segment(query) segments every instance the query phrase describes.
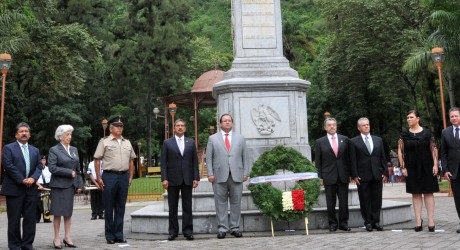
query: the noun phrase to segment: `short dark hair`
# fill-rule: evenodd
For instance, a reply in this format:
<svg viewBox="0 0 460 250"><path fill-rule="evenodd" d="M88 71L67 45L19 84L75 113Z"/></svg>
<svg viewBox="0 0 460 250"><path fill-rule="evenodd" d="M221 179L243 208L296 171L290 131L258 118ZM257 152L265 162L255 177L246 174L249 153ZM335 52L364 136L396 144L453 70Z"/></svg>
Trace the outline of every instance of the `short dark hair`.
<svg viewBox="0 0 460 250"><path fill-rule="evenodd" d="M230 116L231 118L232 123L233 122L233 118L232 115L228 114L224 114L220 117L219 122L222 123L222 120L223 116Z"/></svg>
<svg viewBox="0 0 460 250"><path fill-rule="evenodd" d="M417 117L420 117L420 115L418 111L416 110L409 110L406 114L406 115L413 114Z"/></svg>
<svg viewBox="0 0 460 250"><path fill-rule="evenodd" d="M174 125L175 127L178 122L181 122L185 125L183 126L186 126L186 122L182 119L177 119L174 123Z"/></svg>
<svg viewBox="0 0 460 250"><path fill-rule="evenodd" d="M24 127L26 127L29 131L31 130L29 125L25 122L21 122L17 124L16 127L16 133L18 133L19 129L19 128Z"/></svg>

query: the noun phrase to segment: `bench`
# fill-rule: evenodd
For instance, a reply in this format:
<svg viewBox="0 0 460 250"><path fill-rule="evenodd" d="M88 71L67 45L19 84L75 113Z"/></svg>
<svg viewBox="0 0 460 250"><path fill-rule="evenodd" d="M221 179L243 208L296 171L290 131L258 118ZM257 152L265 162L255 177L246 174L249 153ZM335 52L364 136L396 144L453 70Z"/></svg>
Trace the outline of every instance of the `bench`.
<svg viewBox="0 0 460 250"><path fill-rule="evenodd" d="M160 176L161 174L161 168L157 166L158 167L148 167L147 172L147 177L153 177Z"/></svg>

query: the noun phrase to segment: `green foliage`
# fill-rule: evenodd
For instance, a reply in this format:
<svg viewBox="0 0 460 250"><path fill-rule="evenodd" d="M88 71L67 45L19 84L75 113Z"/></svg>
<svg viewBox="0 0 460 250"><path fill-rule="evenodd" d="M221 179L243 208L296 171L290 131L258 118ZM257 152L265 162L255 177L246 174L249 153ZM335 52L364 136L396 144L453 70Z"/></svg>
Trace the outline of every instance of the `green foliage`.
<svg viewBox="0 0 460 250"><path fill-rule="evenodd" d="M319 0L321 10L326 22L328 36L323 49L318 58L320 65L321 82L316 82L309 91L309 107L314 107L315 111L312 115L312 119L323 120L322 114L327 110L338 120L340 133L351 136L358 133L356 129L356 121L361 117L368 117L372 125L372 133L382 136L394 148L404 121L403 117L406 111L412 108L417 104L413 100L412 84L401 70L404 60L409 56L420 37L420 32L424 32L424 22L427 12L418 0L390 0L386 1L374 0ZM312 122L315 126L309 126L317 133L321 132L322 122ZM319 138L318 134L313 138Z"/></svg>
<svg viewBox="0 0 460 250"><path fill-rule="evenodd" d="M258 207L262 213L272 218L276 221L282 220L289 221L294 221L307 216L311 210L313 205L317 202L320 191L320 181L317 179L313 180L306 180L298 181L292 190L305 190L305 210L301 211L283 211L282 202L282 191L273 187L268 183L258 184L249 186L254 202ZM283 146L277 146L272 149L264 153L255 161L251 170L250 177L275 175L278 170L287 170L295 173L312 172L317 172L315 166L304 156L294 149Z"/></svg>

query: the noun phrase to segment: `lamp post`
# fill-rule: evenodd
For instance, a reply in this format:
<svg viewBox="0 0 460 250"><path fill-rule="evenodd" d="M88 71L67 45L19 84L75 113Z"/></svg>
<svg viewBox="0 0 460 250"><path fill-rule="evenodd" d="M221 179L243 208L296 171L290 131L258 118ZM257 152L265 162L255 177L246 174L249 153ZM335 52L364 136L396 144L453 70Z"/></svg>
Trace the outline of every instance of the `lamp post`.
<svg viewBox="0 0 460 250"><path fill-rule="evenodd" d="M142 168L140 158L141 158L140 153L141 155L141 148L142 144L141 141L139 141L137 142L138 152L138 158L137 156L138 162L138 170L139 178L142 178Z"/></svg>
<svg viewBox="0 0 460 250"><path fill-rule="evenodd" d="M106 130L108 126L108 122L107 119L104 118L101 122L101 124L103 128L103 136L105 139L106 135Z"/></svg>
<svg viewBox="0 0 460 250"><path fill-rule="evenodd" d="M441 102L442 112L443 124L443 128L446 128L446 117L444 101L444 94L442 80L442 70L441 70L443 62L444 62L445 54L443 49L439 47L436 47L431 50L431 56L436 65L438 70L439 84Z"/></svg>
<svg viewBox="0 0 460 250"><path fill-rule="evenodd" d="M153 110L153 112L155 115L156 120L159 117L164 118L165 122L165 140L169 138L169 129L168 122L165 115L159 115L160 111L156 106Z"/></svg>
<svg viewBox="0 0 460 250"><path fill-rule="evenodd" d="M2 149L3 132L4 114L5 95L6 81L6 76L10 67L12 62L12 58L11 55L5 52L6 53L0 54L0 62L2 77L2 92L1 96L2 100L1 101L0 122L0 183L1 181L1 171L2 173L1 163L2 153L1 155Z"/></svg>
<svg viewBox="0 0 460 250"><path fill-rule="evenodd" d="M446 117L444 101L444 94L442 80L442 72L441 68L444 61L445 55L445 53L443 49L439 47L436 47L431 50L431 56L438 69L439 84L441 103L442 110L443 128L446 128ZM451 185L450 181L449 183L449 191L448 196L453 196Z"/></svg>
<svg viewBox="0 0 460 250"><path fill-rule="evenodd" d="M174 117L177 111L177 106L173 102L171 103L170 103L168 107L170 115L171 115L172 121L172 134L174 134Z"/></svg>

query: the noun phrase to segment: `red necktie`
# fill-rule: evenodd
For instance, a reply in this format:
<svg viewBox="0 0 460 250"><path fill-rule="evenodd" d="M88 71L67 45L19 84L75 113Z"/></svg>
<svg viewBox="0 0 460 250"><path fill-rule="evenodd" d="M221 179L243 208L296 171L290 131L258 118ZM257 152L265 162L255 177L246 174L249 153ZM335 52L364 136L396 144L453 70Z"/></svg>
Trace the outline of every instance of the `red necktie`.
<svg viewBox="0 0 460 250"><path fill-rule="evenodd" d="M331 137L332 141L332 146L334 153L337 158L338 155L338 147L337 142L335 136L333 136Z"/></svg>
<svg viewBox="0 0 460 250"><path fill-rule="evenodd" d="M225 134L226 138L225 136L225 144L228 152L229 150L230 152L230 143L228 138L228 134Z"/></svg>

